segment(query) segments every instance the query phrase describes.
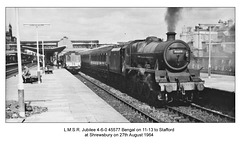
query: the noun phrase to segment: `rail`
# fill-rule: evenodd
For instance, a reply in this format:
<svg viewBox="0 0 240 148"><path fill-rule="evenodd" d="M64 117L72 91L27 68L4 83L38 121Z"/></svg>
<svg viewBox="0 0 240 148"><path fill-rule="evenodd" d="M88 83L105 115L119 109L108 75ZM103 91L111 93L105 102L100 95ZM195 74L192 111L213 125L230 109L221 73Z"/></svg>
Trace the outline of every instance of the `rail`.
<svg viewBox="0 0 240 148"><path fill-rule="evenodd" d="M115 94L110 91L105 89L100 86L99 86L91 80L87 78L80 74L78 75L80 75L86 80L93 84L94 85L107 93L113 97L118 100L125 105L129 107L144 117L149 121L153 123L159 123L160 121L148 114L143 111L142 111L135 107L131 104L122 99Z"/></svg>
<svg viewBox="0 0 240 148"><path fill-rule="evenodd" d="M6 78L9 78L18 74L18 66L17 68L18 64L11 64L10 66L12 66L7 68L7 66L8 66L9 66L9 65L7 65L6 66L6 74ZM32 67L36 66L36 64L34 63L27 63L29 64L26 63L22 65L25 66L26 65L31 68Z"/></svg>
<svg viewBox="0 0 240 148"><path fill-rule="evenodd" d="M230 121L235 122L235 118L227 115L223 114L220 112L206 108L193 103L192 102L191 106L196 108L207 112L211 114L213 114L217 116L219 116L223 118L225 118Z"/></svg>
<svg viewBox="0 0 240 148"><path fill-rule="evenodd" d="M166 106L166 107L168 110L173 112L179 115L179 116L183 116L185 118L190 119L188 120L200 123L202 123L206 122L195 117L180 111L180 110L173 108L175 107Z"/></svg>

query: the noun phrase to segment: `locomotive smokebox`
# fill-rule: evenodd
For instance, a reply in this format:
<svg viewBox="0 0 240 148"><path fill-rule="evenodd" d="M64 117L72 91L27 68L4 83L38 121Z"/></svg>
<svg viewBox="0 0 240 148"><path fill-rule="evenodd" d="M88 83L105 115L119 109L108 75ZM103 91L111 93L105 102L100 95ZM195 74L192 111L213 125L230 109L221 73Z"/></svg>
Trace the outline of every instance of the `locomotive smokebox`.
<svg viewBox="0 0 240 148"><path fill-rule="evenodd" d="M167 41L171 41L175 40L175 37L176 33L174 32L169 32L165 33L167 34Z"/></svg>

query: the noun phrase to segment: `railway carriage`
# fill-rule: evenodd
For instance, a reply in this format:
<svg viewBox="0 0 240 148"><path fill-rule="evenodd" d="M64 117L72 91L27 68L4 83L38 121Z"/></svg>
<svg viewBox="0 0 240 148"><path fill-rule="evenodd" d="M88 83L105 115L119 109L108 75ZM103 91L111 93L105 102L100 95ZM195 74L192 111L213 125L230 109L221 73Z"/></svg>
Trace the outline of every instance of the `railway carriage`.
<svg viewBox="0 0 240 148"><path fill-rule="evenodd" d="M7 51L6 54L6 64L14 64L14 63L16 64L18 62L17 59L18 61L17 56L17 51ZM22 63L28 64L26 63L31 63L35 60L33 59L36 59L34 55L29 54L22 52L21 55Z"/></svg>
<svg viewBox="0 0 240 148"><path fill-rule="evenodd" d="M81 57L79 52L74 51L70 51L66 53L62 56L63 63L63 67L64 67L68 70L74 73L76 73L80 70L81 66Z"/></svg>

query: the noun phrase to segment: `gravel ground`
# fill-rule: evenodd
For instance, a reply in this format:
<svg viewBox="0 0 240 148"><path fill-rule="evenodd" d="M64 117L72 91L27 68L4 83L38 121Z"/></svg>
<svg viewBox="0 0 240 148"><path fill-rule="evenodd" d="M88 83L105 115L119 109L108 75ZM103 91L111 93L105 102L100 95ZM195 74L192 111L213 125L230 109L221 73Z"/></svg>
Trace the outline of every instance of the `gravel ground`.
<svg viewBox="0 0 240 148"><path fill-rule="evenodd" d="M128 95L117 90L95 79L84 74L80 74L82 75L88 79L90 79L103 88L115 94L125 101L129 103L140 110L145 112L155 118L159 120L159 122L168 122L166 123L179 122L175 120L175 118L177 116L170 116L174 113L171 113L167 111L164 109L159 109L149 105L143 102L137 100ZM120 113L127 119L131 122L136 123L149 122L149 121L145 119L140 115L130 109L118 101L113 97L107 94L107 93L100 89L95 86L89 82L80 77L82 76L74 75L78 78L95 92L104 100L107 102L115 109Z"/></svg>
<svg viewBox="0 0 240 148"><path fill-rule="evenodd" d="M140 115L134 111L130 108L119 101L115 99L115 98L99 88L87 81L85 79L78 75L75 75L75 76L91 89L105 101L121 114L128 120L133 123L145 123L149 122L149 121L145 119ZM106 85L98 81L97 83L102 87L106 88ZM95 80L91 78L93 80L96 82L98 80ZM87 77L89 78L91 77Z"/></svg>
<svg viewBox="0 0 240 148"><path fill-rule="evenodd" d="M18 111L19 107L18 102L13 100L8 100L10 101L6 101L6 119L18 118L22 118L19 115L19 109ZM25 103L25 116L28 117L35 114L40 114L40 113L48 111L48 108L46 107L34 106L30 106L30 105Z"/></svg>
<svg viewBox="0 0 240 148"><path fill-rule="evenodd" d="M208 123L226 123L231 122L226 119L212 114L205 111L199 110L201 109L197 109L190 107L177 107L176 109L181 111L182 112L190 115L197 118L202 120Z"/></svg>

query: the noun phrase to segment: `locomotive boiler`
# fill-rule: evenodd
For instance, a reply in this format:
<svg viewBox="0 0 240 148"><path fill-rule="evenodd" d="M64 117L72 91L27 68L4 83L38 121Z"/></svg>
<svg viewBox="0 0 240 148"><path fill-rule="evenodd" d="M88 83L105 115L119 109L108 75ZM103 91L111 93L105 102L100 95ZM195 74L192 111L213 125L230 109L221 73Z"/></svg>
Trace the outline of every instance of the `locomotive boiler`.
<svg viewBox="0 0 240 148"><path fill-rule="evenodd" d="M82 67L83 71L87 71L104 78L107 82L118 85L130 94L150 104L152 103L156 104L165 104L176 101L192 102L194 98L199 98L199 94L204 88L204 82L200 78L200 70L189 69L188 66L190 62L190 57L191 53L190 48L186 43L181 40L175 40L175 32L167 32L167 41L163 41L156 37L148 37L143 40L138 40L132 41L123 46L119 47L112 46L104 47L81 53Z"/></svg>

